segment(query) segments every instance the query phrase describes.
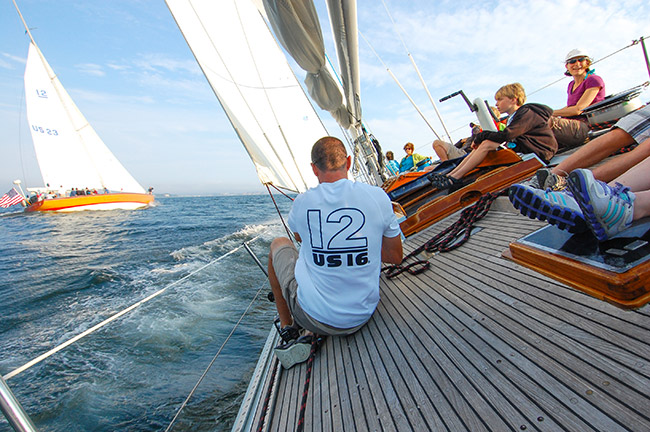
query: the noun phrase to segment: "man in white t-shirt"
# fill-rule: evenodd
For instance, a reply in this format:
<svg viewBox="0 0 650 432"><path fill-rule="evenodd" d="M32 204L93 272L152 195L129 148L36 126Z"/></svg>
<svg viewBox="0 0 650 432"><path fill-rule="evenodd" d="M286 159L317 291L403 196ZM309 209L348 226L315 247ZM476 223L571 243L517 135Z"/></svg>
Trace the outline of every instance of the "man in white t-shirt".
<svg viewBox="0 0 650 432"><path fill-rule="evenodd" d="M295 198L288 220L289 226L302 246L299 253L287 237L277 238L271 244L269 259L269 278L280 319L280 334L284 342L274 350L285 368L306 360L309 356L311 336L299 337L298 326L318 335L345 335L354 333L369 320L379 302L379 279L382 261L398 265L402 259L402 247L399 226L387 194L378 187L348 180L346 175L352 163L342 142L335 137L323 137L315 143L311 151L312 168L320 184Z"/></svg>

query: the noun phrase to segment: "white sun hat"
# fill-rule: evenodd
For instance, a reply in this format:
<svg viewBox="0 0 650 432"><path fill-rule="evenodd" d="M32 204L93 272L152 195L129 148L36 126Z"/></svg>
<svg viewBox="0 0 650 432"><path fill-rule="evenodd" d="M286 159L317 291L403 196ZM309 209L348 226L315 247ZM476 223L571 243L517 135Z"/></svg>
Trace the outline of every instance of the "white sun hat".
<svg viewBox="0 0 650 432"><path fill-rule="evenodd" d="M585 50L579 48L575 48L568 52L567 56L566 54L565 62L573 58L578 57L588 57L589 59L589 56Z"/></svg>

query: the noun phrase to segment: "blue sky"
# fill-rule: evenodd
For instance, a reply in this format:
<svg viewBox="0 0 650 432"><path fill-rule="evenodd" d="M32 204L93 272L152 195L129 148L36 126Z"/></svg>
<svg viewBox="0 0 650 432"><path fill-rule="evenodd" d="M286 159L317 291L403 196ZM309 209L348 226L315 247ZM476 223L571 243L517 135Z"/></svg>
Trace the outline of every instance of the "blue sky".
<svg viewBox="0 0 650 432"><path fill-rule="evenodd" d="M163 0L89 0L20 0L19 6L38 44L77 105L116 156L144 187L154 186L157 193L198 194L263 192L251 163L193 57ZM401 35L418 66L454 140L467 136L473 116L458 97L439 104L438 99L462 88L470 98L481 97L492 102L494 93L503 83L521 82L530 94L562 77L564 56L571 48L584 47L595 60L609 55L642 36L650 36L650 4L646 1L482 1L385 1L395 21L394 27L380 0L359 0L359 29L411 95L440 136L444 133L397 34ZM16 178L31 186L41 185L24 111L23 71L29 42L12 3L8 0L0 3L0 188L9 189ZM433 155L430 144L435 137L365 42L360 39L363 113L367 127L380 141L384 150L393 150L399 159L404 142L414 142L417 153ZM615 93L650 80L638 44L596 65L596 72L605 79L608 94ZM531 95L529 102L541 102L557 109L565 105L567 79ZM339 129L325 112L321 115L331 135L340 135ZM335 58L329 27L321 21L330 57ZM318 11L325 17L323 0L315 0ZM305 73L294 67L300 80ZM643 100L650 101L650 92L644 93Z"/></svg>

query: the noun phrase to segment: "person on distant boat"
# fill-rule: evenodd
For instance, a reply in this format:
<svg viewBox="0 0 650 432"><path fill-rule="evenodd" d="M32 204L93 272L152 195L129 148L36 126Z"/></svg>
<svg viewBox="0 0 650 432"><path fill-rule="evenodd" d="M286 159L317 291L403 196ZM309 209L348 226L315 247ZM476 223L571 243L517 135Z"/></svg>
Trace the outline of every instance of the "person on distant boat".
<svg viewBox="0 0 650 432"><path fill-rule="evenodd" d="M599 241L604 241L629 228L633 221L650 216L650 156L608 184L596 179L589 169L576 169L569 174L567 182L569 191L542 190L522 184L512 185L509 190L509 197L513 205L520 210L523 215L545 221L573 233L578 233L590 230ZM650 137L644 141L650 144Z"/></svg>
<svg viewBox="0 0 650 432"><path fill-rule="evenodd" d="M506 128L500 132L484 131L477 134L471 146L472 150L468 156L463 159L461 163L448 174L433 174L430 179L433 186L439 189L449 188L462 183L460 179L476 167L485 159L489 152L496 151L504 142L506 147L520 153L534 153L547 163L553 156L557 150L557 142L548 124L553 109L545 105L533 103L525 104L526 97L524 88L518 82L501 87L495 94L496 105L500 112L509 114L509 119Z"/></svg>
<svg viewBox="0 0 650 432"><path fill-rule="evenodd" d="M269 279L279 316L279 329L282 342L274 351L286 369L309 358L312 334L300 336L299 327L318 335L348 335L357 331L370 319L379 301L379 278L382 262L397 264L402 261L401 232L389 198L383 190L375 186L349 180L346 175L352 163L342 142L335 137L323 137L316 142L311 150L312 170L318 179L319 185L296 197L288 218L288 226L302 245L299 252L288 237L275 238L271 244L268 265Z"/></svg>
<svg viewBox="0 0 650 432"><path fill-rule="evenodd" d="M630 113L623 117L614 125L610 131L592 140L555 166L551 168L542 168L528 181L523 184L540 189L562 190L566 188L566 178L569 172L579 168L586 168L592 166L620 150L627 147L637 145L632 150L624 153L593 169L593 174L596 179L607 182L611 181L645 159L650 156L650 104Z"/></svg>
<svg viewBox="0 0 650 432"><path fill-rule="evenodd" d="M399 174L399 164L394 159L394 153L391 151L387 151L386 154L386 166L391 176L395 176L395 175Z"/></svg>
<svg viewBox="0 0 650 432"><path fill-rule="evenodd" d="M565 57L565 75L573 77L567 88L567 106L554 111L550 123L552 129L558 142L560 150L570 149L583 144L587 140L589 129L587 118L581 114L585 108L604 99L606 95L605 84L602 78L594 73L594 69L590 69L592 60L583 49L573 49Z"/></svg>
<svg viewBox="0 0 650 432"><path fill-rule="evenodd" d="M71 188L70 193L70 197L73 197L77 195L77 192L76 188Z"/></svg>
<svg viewBox="0 0 650 432"><path fill-rule="evenodd" d="M414 144L408 141L403 148L406 153L406 157L405 155L400 162L399 167L399 172L401 173L411 171L419 171L423 169L430 164L430 158L414 153Z"/></svg>

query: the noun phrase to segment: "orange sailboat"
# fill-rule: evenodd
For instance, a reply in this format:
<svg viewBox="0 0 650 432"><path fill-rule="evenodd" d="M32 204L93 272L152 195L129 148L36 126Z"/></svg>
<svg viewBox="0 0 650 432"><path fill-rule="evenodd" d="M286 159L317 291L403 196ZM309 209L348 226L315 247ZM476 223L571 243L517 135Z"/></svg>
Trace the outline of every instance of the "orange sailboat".
<svg viewBox="0 0 650 432"><path fill-rule="evenodd" d="M33 194L25 199L29 203L24 211L60 211L134 209L145 207L154 202L154 196L143 188L122 165L104 143L80 111L64 88L27 30L31 40L25 72L25 88L27 116L38 162L45 186L27 189ZM77 194L76 189L85 191Z"/></svg>

